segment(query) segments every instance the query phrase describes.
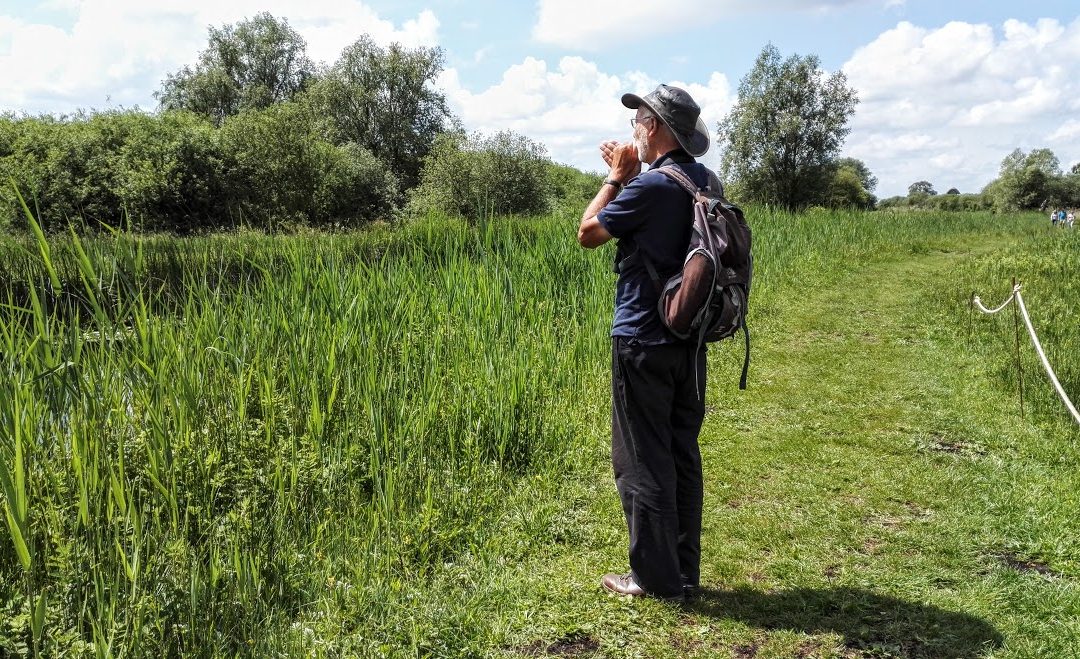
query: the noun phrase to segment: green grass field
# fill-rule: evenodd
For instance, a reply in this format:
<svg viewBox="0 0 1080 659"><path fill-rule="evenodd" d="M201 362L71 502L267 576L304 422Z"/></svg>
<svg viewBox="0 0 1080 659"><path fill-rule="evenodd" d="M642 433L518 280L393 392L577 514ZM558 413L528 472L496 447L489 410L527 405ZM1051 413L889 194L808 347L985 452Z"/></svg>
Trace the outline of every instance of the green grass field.
<svg viewBox="0 0 1080 659"><path fill-rule="evenodd" d="M737 390L742 343L729 342L710 349L709 410L701 438L706 474L703 597L683 608L606 596L598 585L603 572L625 569L625 532L609 467L608 329L613 295L610 248L590 253L575 245L575 216L493 221L475 227L440 220L342 235L8 239L0 248L0 362L9 374L0 386L0 480L5 521L0 527L0 656L481 657L1060 657L1080 654L1080 555L1076 548L1079 438L1021 334L1025 413L1021 419L1012 315L973 318L966 305L973 290L996 305L1017 276L1044 344L1066 389L1080 399L1080 342L1072 309L1080 287L1080 234L1044 228L1041 217L958 214L771 213L751 210L757 268L751 300L754 349L749 390Z"/></svg>

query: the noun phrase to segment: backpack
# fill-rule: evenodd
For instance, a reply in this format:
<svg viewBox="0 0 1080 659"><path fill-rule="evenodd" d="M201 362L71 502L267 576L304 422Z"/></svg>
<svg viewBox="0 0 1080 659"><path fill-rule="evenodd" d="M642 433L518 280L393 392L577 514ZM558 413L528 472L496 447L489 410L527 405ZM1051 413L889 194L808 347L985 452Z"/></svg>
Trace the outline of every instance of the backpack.
<svg viewBox="0 0 1080 659"><path fill-rule="evenodd" d="M718 179L710 171L710 185L702 190L675 164L661 166L656 170L676 182L693 197L693 229L681 271L662 281L650 259L642 252L643 261L660 294L658 309L662 322L673 335L683 340L695 338L699 347L706 342L714 342L733 336L741 327L745 342L745 356L739 387L745 390L750 356L750 339L746 321L746 315L752 276L751 232L741 209L725 199Z"/></svg>

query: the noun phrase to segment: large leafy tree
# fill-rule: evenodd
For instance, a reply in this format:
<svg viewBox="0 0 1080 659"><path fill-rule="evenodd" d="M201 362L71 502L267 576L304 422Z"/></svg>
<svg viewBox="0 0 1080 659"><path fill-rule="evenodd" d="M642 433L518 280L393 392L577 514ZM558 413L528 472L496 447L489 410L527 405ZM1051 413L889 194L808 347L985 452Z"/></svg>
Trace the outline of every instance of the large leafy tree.
<svg viewBox="0 0 1080 659"><path fill-rule="evenodd" d="M1002 160L999 177L987 187L986 192L993 200L995 208L1000 210L1037 209L1049 204L1062 203L1057 198L1062 196L1059 183L1062 177L1058 157L1048 148L1035 149L1025 154L1021 149L1017 148Z"/></svg>
<svg viewBox="0 0 1080 659"><path fill-rule="evenodd" d="M315 66L306 54L306 41L285 21L264 12L249 19L219 28L211 27L208 47L201 52L194 68L187 66L176 72L168 75L155 95L162 109L187 109L210 117L216 125L221 125L225 118L248 109L260 109L292 98L307 86L315 74Z"/></svg>
<svg viewBox="0 0 1080 659"><path fill-rule="evenodd" d="M450 116L444 95L433 84L442 69L443 54L440 48L423 48L409 49L395 43L385 49L365 35L348 47L312 90L311 98L329 121L334 141L338 143L352 142L361 145L383 160L407 188L417 184L424 156L430 152L436 135L443 131Z"/></svg>
<svg viewBox="0 0 1080 659"><path fill-rule="evenodd" d="M724 176L744 199L795 208L826 202L835 169L833 163L849 131L848 122L859 99L842 72L825 75L816 56L782 58L775 46L769 44L760 53L752 69L740 82L738 99L732 111L718 124L724 147L721 166Z"/></svg>
<svg viewBox="0 0 1080 659"><path fill-rule="evenodd" d="M911 184L908 189L909 196L921 195L926 196L934 196L938 194L934 188L933 184L925 180L921 180Z"/></svg>

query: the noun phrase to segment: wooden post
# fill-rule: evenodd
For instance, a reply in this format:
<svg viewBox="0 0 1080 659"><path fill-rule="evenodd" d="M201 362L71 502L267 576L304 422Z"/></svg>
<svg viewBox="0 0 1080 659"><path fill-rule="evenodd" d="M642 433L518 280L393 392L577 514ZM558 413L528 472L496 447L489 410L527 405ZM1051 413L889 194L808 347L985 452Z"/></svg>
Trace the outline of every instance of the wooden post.
<svg viewBox="0 0 1080 659"><path fill-rule="evenodd" d="M967 342L970 347L971 341L971 336L972 322L974 311L974 301L977 293L973 290L969 300L969 316L967 324Z"/></svg>
<svg viewBox="0 0 1080 659"><path fill-rule="evenodd" d="M1014 299L1013 304L1014 326L1015 350L1019 387L1019 397L1021 416L1023 421L1025 417L1023 389L1023 379L1021 358L1020 351L1018 303ZM1016 286L1016 278L1012 278L1012 291L1015 292Z"/></svg>

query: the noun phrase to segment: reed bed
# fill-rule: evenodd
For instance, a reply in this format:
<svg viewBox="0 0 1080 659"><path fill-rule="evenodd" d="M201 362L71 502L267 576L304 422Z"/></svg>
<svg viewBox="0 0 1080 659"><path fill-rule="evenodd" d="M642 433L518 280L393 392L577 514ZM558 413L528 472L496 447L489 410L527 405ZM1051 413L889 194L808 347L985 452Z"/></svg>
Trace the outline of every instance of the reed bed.
<svg viewBox="0 0 1080 659"><path fill-rule="evenodd" d="M36 235L6 238L0 248L0 361L8 376L0 384L0 471L5 519L0 536L0 652L48 656L281 656L424 655L466 646L469 632L485 624L463 604L446 602L422 624L414 622L418 593L460 561L487 560L497 572L508 544L495 542L510 515L528 519L531 502L514 499L522 479L574 473L603 458L596 441L607 426L607 337L612 301L611 248L589 253L575 245L576 217L564 214L539 219L503 218L472 225L439 218L356 233L273 236L243 234L196 237ZM751 322L754 331L781 331L769 317L802 289L826 285L859 264L927 249L946 249L965 232L1017 231L992 215L825 213L793 215L751 208L756 257ZM739 346L730 343L712 354L722 377L733 383Z"/></svg>
<svg viewBox="0 0 1080 659"><path fill-rule="evenodd" d="M1080 334L1076 321L1076 300L1080 298L1080 232L1050 226L1038 218L1025 240L1011 243L1007 248L973 259L957 270L940 290L950 304L965 303L976 293L986 304L995 306L1008 297L1014 280L1020 283L1030 318L1058 380L1076 405L1080 403ZM992 317L966 311L958 328L980 356L984 367L992 370L1006 389L1015 392L1018 412L1022 385L1026 413L1030 412L1036 422L1066 429L1076 425L1050 383L1033 347L1022 320L1010 307Z"/></svg>

